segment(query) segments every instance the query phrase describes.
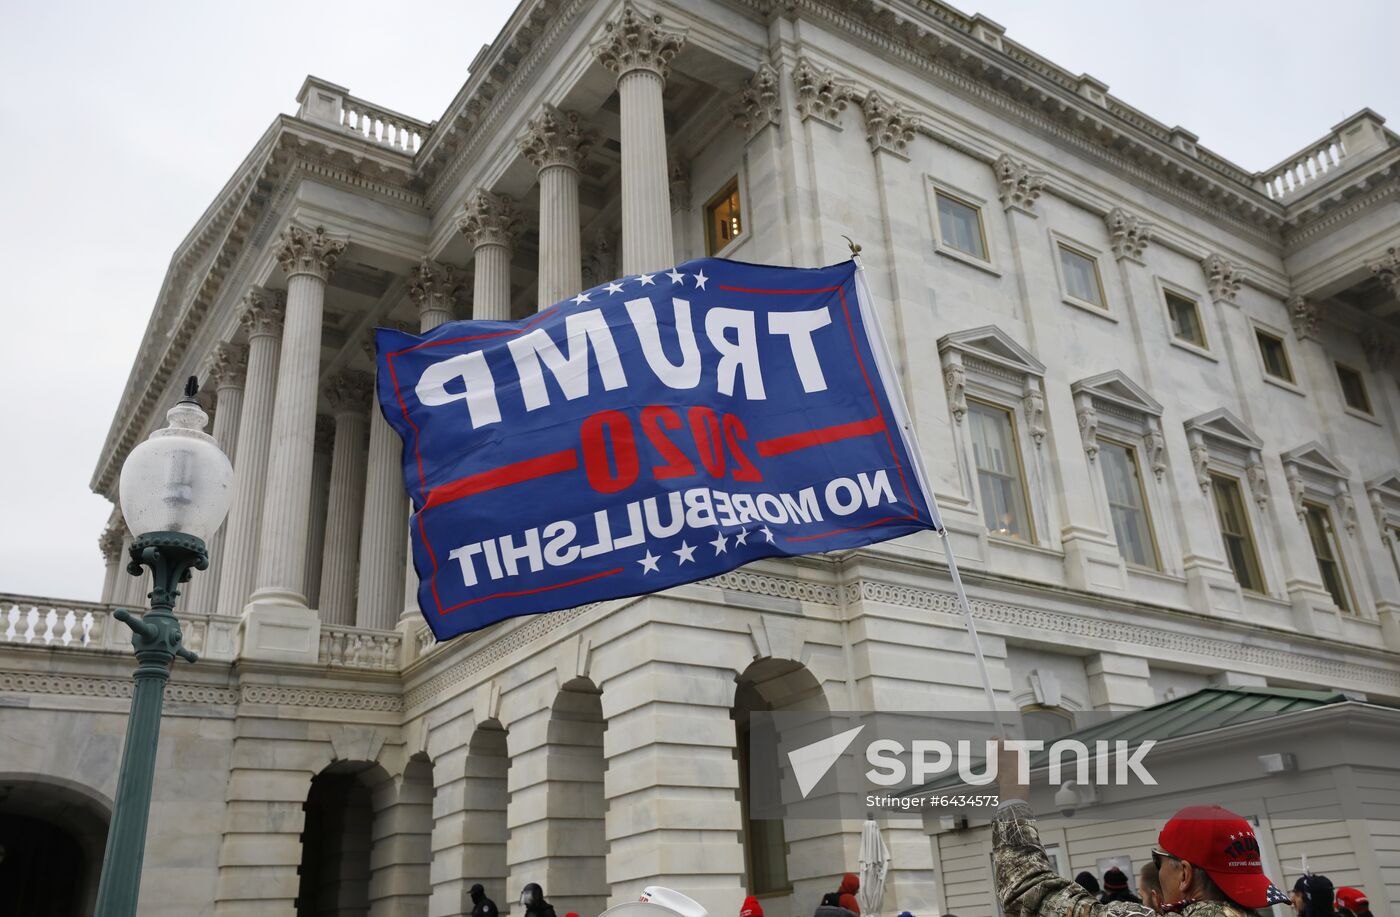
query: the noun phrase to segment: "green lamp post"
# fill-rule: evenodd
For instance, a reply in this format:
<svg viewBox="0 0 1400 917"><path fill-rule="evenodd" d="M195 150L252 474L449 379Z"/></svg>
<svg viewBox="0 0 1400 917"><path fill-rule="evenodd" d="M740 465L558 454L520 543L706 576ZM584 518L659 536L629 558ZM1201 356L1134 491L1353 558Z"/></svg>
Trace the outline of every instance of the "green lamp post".
<svg viewBox="0 0 1400 917"><path fill-rule="evenodd" d="M149 611L139 618L122 609L113 615L132 629L138 666L134 674L133 699L102 870L95 913L98 917L136 917L165 686L175 655L194 663L197 657L181 645L181 630L173 611L179 584L189 581L192 570L205 570L209 564L205 541L222 523L230 505L233 476L231 464L211 436L203 432L209 418L196 401L197 380L190 376L183 400L167 412L168 425L131 450L120 473L119 494L125 522L136 537L131 547L127 572L138 577L146 567L153 573Z"/></svg>

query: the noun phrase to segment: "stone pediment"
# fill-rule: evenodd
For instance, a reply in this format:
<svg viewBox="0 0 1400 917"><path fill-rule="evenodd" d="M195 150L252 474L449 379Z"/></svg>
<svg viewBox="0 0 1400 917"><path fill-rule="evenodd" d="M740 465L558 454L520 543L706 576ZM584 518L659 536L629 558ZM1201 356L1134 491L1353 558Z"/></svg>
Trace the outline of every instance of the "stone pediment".
<svg viewBox="0 0 1400 917"><path fill-rule="evenodd" d="M1087 394L1096 400L1100 400L1128 411L1160 417L1164 408L1156 401L1139 385L1121 371L1115 370L1074 382L1070 389L1076 395Z"/></svg>
<svg viewBox="0 0 1400 917"><path fill-rule="evenodd" d="M1392 469L1392 470L1368 481L1366 485L1366 490L1379 492L1396 500L1400 500L1400 469Z"/></svg>
<svg viewBox="0 0 1400 917"><path fill-rule="evenodd" d="M1281 459L1285 465L1294 465L1328 478L1342 480L1347 478L1349 473L1346 468L1328 454L1317 441L1313 441L1281 454Z"/></svg>
<svg viewBox="0 0 1400 917"><path fill-rule="evenodd" d="M1186 421L1184 425L1188 433L1197 433L1207 439L1225 443L1247 451L1259 451L1264 442L1238 418L1226 408L1219 408Z"/></svg>
<svg viewBox="0 0 1400 917"><path fill-rule="evenodd" d="M1029 351L996 326L990 325L945 335L938 340L939 353L954 351L968 357L973 357L1003 367L1019 374L1027 374L1039 377L1044 376L1045 366Z"/></svg>

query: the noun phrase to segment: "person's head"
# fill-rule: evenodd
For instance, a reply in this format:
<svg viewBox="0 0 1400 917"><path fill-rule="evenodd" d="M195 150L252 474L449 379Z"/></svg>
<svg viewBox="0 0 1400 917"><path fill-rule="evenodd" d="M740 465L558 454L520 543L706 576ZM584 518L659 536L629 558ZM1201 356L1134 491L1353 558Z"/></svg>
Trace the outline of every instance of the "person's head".
<svg viewBox="0 0 1400 917"><path fill-rule="evenodd" d="M1190 901L1228 901L1246 909L1256 909L1290 901L1263 873L1258 842L1248 821L1220 806L1188 806L1171 818L1159 834L1157 849L1152 852L1164 907Z"/></svg>
<svg viewBox="0 0 1400 917"><path fill-rule="evenodd" d="M1101 890L1099 882L1093 874L1087 871L1083 871L1075 876L1075 882L1091 894L1098 895Z"/></svg>
<svg viewBox="0 0 1400 917"><path fill-rule="evenodd" d="M1326 876L1317 874L1308 874L1299 878L1294 884L1291 896L1295 910L1306 917L1329 917L1335 913L1334 905L1335 891L1333 884Z"/></svg>
<svg viewBox="0 0 1400 917"><path fill-rule="evenodd" d="M522 906L527 908L540 905L545 900L541 886L537 883L528 883L523 887L520 900Z"/></svg>
<svg viewBox="0 0 1400 917"><path fill-rule="evenodd" d="M472 885L469 891L470 897L474 904L480 903L485 896L484 887L481 883L477 883Z"/></svg>
<svg viewBox="0 0 1400 917"><path fill-rule="evenodd" d="M739 917L764 917L764 912L762 907L755 896L750 895L745 898L743 902L739 913Z"/></svg>
<svg viewBox="0 0 1400 917"><path fill-rule="evenodd" d="M860 883L858 875L854 873L847 873L843 875L838 891L839 895L853 895L860 889Z"/></svg>
<svg viewBox="0 0 1400 917"><path fill-rule="evenodd" d="M1103 887L1105 891L1110 893L1126 891L1128 886L1127 878L1123 871L1117 867L1112 867L1104 873L1103 880Z"/></svg>
<svg viewBox="0 0 1400 917"><path fill-rule="evenodd" d="M1336 903L1339 909L1344 908L1358 917L1370 916L1369 902L1365 894L1359 889L1352 887L1341 887L1336 890Z"/></svg>
<svg viewBox="0 0 1400 917"><path fill-rule="evenodd" d="M1144 904L1150 907L1157 912L1161 913L1162 894L1156 865L1150 860L1141 867L1138 879L1138 894Z"/></svg>

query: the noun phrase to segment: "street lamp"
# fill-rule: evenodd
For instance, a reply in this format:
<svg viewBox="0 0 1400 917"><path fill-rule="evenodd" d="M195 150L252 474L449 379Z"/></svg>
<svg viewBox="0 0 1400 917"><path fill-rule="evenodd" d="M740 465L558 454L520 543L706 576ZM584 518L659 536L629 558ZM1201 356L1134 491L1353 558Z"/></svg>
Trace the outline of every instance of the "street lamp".
<svg viewBox="0 0 1400 917"><path fill-rule="evenodd" d="M134 674L133 700L103 864L96 908L96 917L135 917L137 906L165 685L175 655L194 663L198 657L181 645L181 630L173 612L179 584L189 580L193 569L204 570L209 565L205 541L217 529L230 507L233 469L213 437L203 432L209 418L196 401L198 382L192 375L186 385L184 398L166 413L168 424L131 450L121 470L119 489L120 503L126 523L136 537L130 548L129 575L141 576L143 566L151 569L150 611L138 618L121 608L113 615L133 630L132 642L139 664Z"/></svg>

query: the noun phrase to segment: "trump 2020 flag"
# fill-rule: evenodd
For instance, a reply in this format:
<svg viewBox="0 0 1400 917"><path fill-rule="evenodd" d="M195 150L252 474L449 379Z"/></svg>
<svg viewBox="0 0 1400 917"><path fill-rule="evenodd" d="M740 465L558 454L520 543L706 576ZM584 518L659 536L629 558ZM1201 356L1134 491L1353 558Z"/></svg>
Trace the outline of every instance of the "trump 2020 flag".
<svg viewBox="0 0 1400 917"><path fill-rule="evenodd" d="M855 261L818 269L793 269L704 258L653 274L625 277L589 290L522 321L451 321L421 336L378 329L378 398L386 418L402 437L405 481L415 509L411 524L420 607L439 640L510 617L656 591L723 573L757 558L853 548L940 525L919 468L908 419Z"/></svg>

